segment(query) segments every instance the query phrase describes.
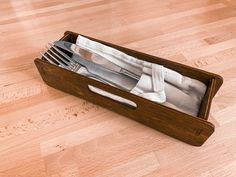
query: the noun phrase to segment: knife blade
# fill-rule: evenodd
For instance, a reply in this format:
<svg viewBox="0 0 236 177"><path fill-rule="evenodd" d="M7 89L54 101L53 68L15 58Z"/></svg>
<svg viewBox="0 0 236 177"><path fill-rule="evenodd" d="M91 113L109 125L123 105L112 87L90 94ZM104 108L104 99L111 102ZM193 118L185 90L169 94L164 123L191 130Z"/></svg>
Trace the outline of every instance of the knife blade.
<svg viewBox="0 0 236 177"><path fill-rule="evenodd" d="M102 56L88 50L89 49L84 49L77 45L66 41L55 41L54 44L55 45L64 49L72 53L74 53L81 56L81 57L85 59L101 65L105 67L105 68L109 68L109 69L126 75L130 77L132 77L138 80L140 79L142 72L142 70L136 72L138 73L138 74L131 72L126 69L122 68L116 64L106 59ZM76 61L76 58L75 59ZM136 69L137 71L137 68Z"/></svg>
<svg viewBox="0 0 236 177"><path fill-rule="evenodd" d="M90 73L94 75L103 80L105 80L118 87L127 91L129 91L135 87L138 81L138 80L133 78L111 70L100 65L90 61L83 58L79 55L70 51L68 51L74 54L74 56L72 57L66 56L67 59L79 64L85 67L88 71ZM62 41L58 41L54 42L54 44L55 46L63 49L68 48L67 43Z"/></svg>

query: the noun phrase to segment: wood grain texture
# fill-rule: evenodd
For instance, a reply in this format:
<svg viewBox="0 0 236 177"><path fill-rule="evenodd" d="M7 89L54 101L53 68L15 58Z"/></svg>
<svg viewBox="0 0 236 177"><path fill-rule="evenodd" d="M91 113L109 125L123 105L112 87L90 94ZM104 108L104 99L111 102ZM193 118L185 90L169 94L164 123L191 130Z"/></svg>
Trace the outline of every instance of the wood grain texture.
<svg viewBox="0 0 236 177"><path fill-rule="evenodd" d="M1 1L0 12L0 52L0 158L0 177L6 177L25 176L23 177L92 176L206 176L212 177L219 176L235 176L236 152L236 129L235 106L236 44L235 40L236 14L236 3L232 0L168 0L164 1L148 0L144 1L125 0L111 1L105 0L69 1L57 0L48 1L40 0L9 1ZM220 91L214 99L209 120L216 125L216 131L202 147L198 148L188 145L140 124L78 98L69 95L56 90L45 85L33 63L34 59L47 42L60 38L63 32L68 30L77 31L83 34L147 53L152 54L218 74L224 77L225 82Z"/></svg>

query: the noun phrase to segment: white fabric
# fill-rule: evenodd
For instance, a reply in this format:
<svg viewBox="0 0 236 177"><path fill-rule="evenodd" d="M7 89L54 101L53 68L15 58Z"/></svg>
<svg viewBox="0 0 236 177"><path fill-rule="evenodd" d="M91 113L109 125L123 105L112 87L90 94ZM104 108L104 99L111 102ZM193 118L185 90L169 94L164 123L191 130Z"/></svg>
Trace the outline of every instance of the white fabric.
<svg viewBox="0 0 236 177"><path fill-rule="evenodd" d="M164 105L172 108L186 113L192 115L196 116L198 112L201 102L206 90L206 85L201 82L197 80L186 77L177 72L160 65L152 63L137 59L122 52L118 50L94 41L88 39L82 36L78 36L76 44L81 47L97 54L103 57L117 65L132 72L136 74L141 75L141 77L136 86L136 87L131 90L131 93L135 94L155 102L160 103ZM124 103L129 104L125 101L110 94L108 97ZM104 95L98 88L93 88L93 92ZM86 74L86 70L80 69L84 71L79 71L80 74Z"/></svg>

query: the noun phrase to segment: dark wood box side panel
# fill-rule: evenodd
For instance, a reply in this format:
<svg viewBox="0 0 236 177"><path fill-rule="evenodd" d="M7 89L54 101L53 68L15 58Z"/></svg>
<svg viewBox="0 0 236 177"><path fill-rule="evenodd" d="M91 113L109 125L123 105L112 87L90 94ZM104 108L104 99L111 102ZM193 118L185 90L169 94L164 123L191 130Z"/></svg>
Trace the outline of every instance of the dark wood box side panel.
<svg viewBox="0 0 236 177"><path fill-rule="evenodd" d="M213 97L214 97L214 90L216 87L216 80L214 79L212 79L208 85L207 91L206 92L203 98L200 108L198 115L200 117L207 120L209 116L210 110L211 105Z"/></svg>
<svg viewBox="0 0 236 177"><path fill-rule="evenodd" d="M71 42L75 43L78 35L81 35L86 37L92 40L102 43L106 45L117 49L127 54L143 60L159 64L171 69L175 70L183 75L199 80L205 83L206 84L208 84L210 80L214 79L216 80L215 89L213 89L213 96L216 94L220 87L223 83L223 79L221 76L199 69L195 68L182 64L172 61L154 56L150 55L130 49L117 45L109 43L108 42L93 38L92 37L77 33L69 31L68 31L64 33L66 34L64 35L70 35L70 42Z"/></svg>
<svg viewBox="0 0 236 177"><path fill-rule="evenodd" d="M85 77L59 67L53 65L45 61L36 58L35 63L44 81L50 86L63 91L74 95L82 98L125 116L126 116L143 124L153 128L173 137L183 141L192 145L199 146L203 144L207 139L214 131L214 127L211 123L201 119L180 112L172 109L147 100L137 96L107 85ZM92 92L88 89L88 85L92 85L101 89L125 98L129 99L137 104L137 108L131 108L127 106Z"/></svg>

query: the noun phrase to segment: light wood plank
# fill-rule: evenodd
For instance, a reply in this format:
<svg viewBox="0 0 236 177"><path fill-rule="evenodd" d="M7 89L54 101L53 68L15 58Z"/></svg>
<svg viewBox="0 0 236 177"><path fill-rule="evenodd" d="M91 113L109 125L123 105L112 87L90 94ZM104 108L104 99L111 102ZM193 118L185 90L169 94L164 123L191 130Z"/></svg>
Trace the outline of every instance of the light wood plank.
<svg viewBox="0 0 236 177"><path fill-rule="evenodd" d="M20 176L29 177L108 176L173 176L210 177L235 176L236 172L236 88L236 32L236 1L220 0L165 0L89 0L85 1L67 0L54 0L50 1L42 0L29 0L17 1L3 0L0 7L0 43L0 157L0 177L15 177ZM217 130L204 145L198 148L188 145L93 104L46 86L40 77L34 64L33 60L47 43L59 39L65 30L69 30L81 33L137 50L162 57L222 75L225 82L213 101L209 120L215 124Z"/></svg>

